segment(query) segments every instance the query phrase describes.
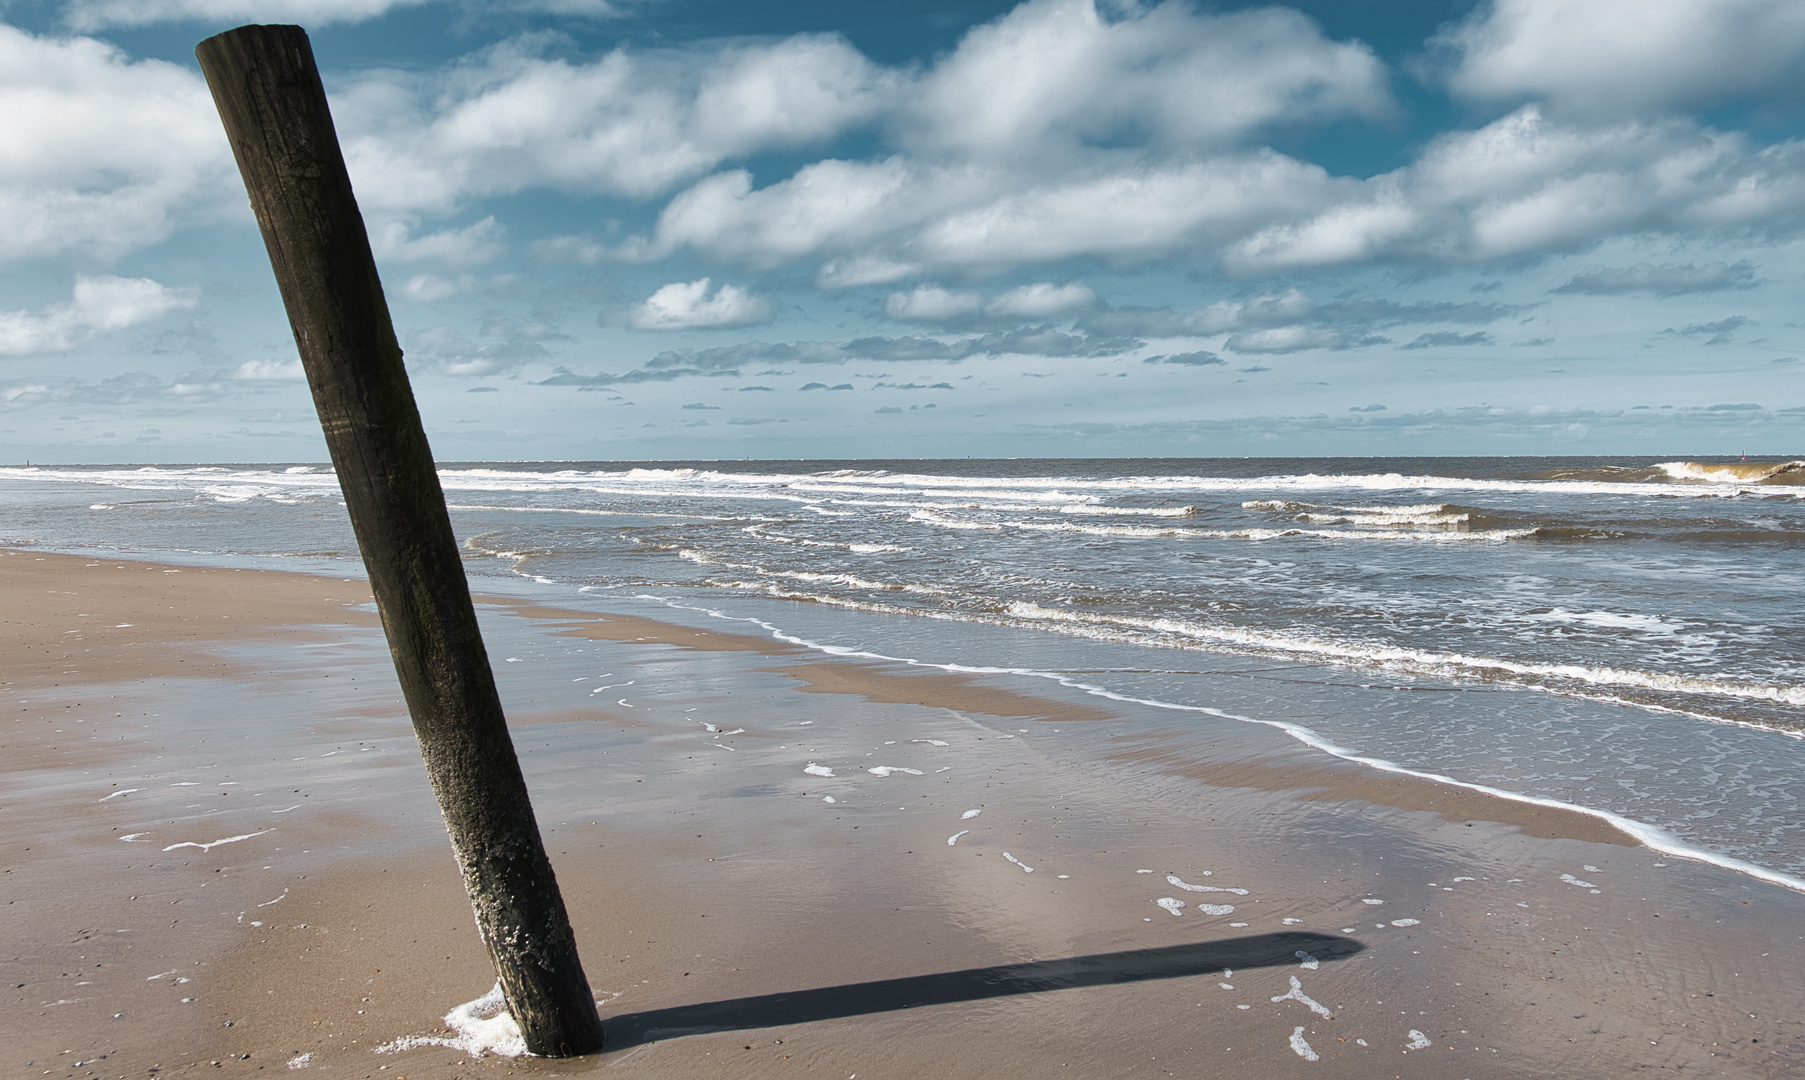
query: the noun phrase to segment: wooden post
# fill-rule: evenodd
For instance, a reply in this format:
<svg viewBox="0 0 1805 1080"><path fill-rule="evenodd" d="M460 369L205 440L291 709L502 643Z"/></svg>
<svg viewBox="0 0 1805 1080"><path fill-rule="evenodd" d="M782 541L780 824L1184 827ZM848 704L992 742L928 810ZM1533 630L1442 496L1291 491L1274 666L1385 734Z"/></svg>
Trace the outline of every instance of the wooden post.
<svg viewBox="0 0 1805 1080"><path fill-rule="evenodd" d="M252 25L208 38L195 49L225 127L262 231L372 586L433 789L442 810L480 931L529 1052L545 1056L583 1055L602 1047L602 1027L550 863L545 853L478 629L459 551L307 36L300 27Z"/></svg>

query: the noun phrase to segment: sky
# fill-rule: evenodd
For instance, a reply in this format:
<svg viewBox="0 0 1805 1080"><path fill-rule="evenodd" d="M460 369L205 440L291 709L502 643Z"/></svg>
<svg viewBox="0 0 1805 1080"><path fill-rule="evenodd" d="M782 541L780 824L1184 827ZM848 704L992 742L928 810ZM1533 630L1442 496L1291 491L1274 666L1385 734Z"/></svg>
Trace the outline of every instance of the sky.
<svg viewBox="0 0 1805 1080"><path fill-rule="evenodd" d="M1805 237L1805 5L1792 0L1314 0L1294 6L1065 0L874 5L778 0L0 0L0 463L310 462L326 456L269 262L192 47L245 22L301 23L309 31L429 436L440 461L841 458L1510 455L1805 456Z"/></svg>

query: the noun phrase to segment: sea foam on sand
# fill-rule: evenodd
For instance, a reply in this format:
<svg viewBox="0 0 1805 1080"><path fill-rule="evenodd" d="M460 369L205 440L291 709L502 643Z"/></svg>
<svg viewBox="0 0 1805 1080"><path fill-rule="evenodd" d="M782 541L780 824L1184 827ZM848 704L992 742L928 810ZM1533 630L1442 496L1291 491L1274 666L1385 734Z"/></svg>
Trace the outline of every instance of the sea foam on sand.
<svg viewBox="0 0 1805 1080"><path fill-rule="evenodd" d="M473 1055L490 1054L509 1057L525 1056L528 1051L517 1023L507 1010L501 984L498 980L493 988L481 997L458 1006L445 1015L443 1023L456 1034L450 1037L435 1035L405 1036L375 1049L377 1053L393 1053L425 1046L448 1047Z"/></svg>

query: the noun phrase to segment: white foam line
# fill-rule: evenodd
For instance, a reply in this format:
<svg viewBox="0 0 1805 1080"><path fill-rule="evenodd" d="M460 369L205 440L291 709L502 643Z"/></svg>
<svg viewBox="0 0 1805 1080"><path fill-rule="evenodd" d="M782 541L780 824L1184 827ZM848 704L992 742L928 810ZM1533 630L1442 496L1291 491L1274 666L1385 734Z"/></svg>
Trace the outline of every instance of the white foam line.
<svg viewBox="0 0 1805 1080"><path fill-rule="evenodd" d="M1295 976L1290 976L1290 989L1286 994L1270 998L1272 1003L1281 1003L1288 1000L1295 1000L1305 1005L1314 1012L1326 1018L1333 1018L1332 1011L1304 993L1302 989L1300 980Z"/></svg>
<svg viewBox="0 0 1805 1080"><path fill-rule="evenodd" d="M918 776L923 775L923 771L905 767L885 766L870 767L866 771L871 774L881 777L887 777L895 773L901 773Z"/></svg>
<svg viewBox="0 0 1805 1080"><path fill-rule="evenodd" d="M1236 647L1259 649L1317 660L1361 666L1399 667L1445 677L1450 671L1468 675L1491 671L1569 681L1590 686L1653 690L1682 694L1733 697L1791 705L1805 705L1805 687L1740 683L1626 669L1568 664L1544 664L1384 645L1345 644L1246 628L1216 627L1174 619L1088 613L1049 608L1020 600L1008 605L1008 614L1024 620L1103 628L1106 632L1118 628L1168 634Z"/></svg>
<svg viewBox="0 0 1805 1080"><path fill-rule="evenodd" d="M1174 916L1182 916L1185 905L1184 901L1170 897L1164 897L1155 899L1154 903L1161 908Z"/></svg>
<svg viewBox="0 0 1805 1080"><path fill-rule="evenodd" d="M1020 867L1025 873L1034 873L1034 868L1028 866L1009 852L1006 851L1002 854L1007 861Z"/></svg>
<svg viewBox="0 0 1805 1080"><path fill-rule="evenodd" d="M982 809L971 809L964 811L961 815L961 820L969 820L977 817L982 813Z"/></svg>
<svg viewBox="0 0 1805 1080"><path fill-rule="evenodd" d="M97 801L102 802L142 790L143 789L132 788L134 789L124 789L110 794Z"/></svg>
<svg viewBox="0 0 1805 1080"><path fill-rule="evenodd" d="M146 833L130 833L118 838L124 842L131 842L149 834Z"/></svg>
<svg viewBox="0 0 1805 1080"><path fill-rule="evenodd" d="M956 833L949 837L946 842L949 847L954 846L961 837L968 834L971 830L967 829Z"/></svg>
<svg viewBox="0 0 1805 1080"><path fill-rule="evenodd" d="M270 906L277 903L286 898L288 894L289 890L285 887L281 894L270 901L260 903L256 905L257 907Z"/></svg>
<svg viewBox="0 0 1805 1080"><path fill-rule="evenodd" d="M209 843L181 842L167 846L162 850L166 852L186 847L197 848L204 852L209 851L215 847L241 841L265 834L274 830L266 830L224 838Z"/></svg>
<svg viewBox="0 0 1805 1080"><path fill-rule="evenodd" d="M1443 774L1413 768L1339 746L1308 727L1290 721L1253 718L1213 707L1134 697L1057 672L1020 668L936 663L812 641L787 632L764 620L700 607L649 594L636 594L635 598L659 603L671 608L693 611L726 621L748 623L766 630L775 640L831 655L892 662L965 674L1002 674L1041 678L1103 699L1170 711L1198 713L1222 719L1271 727L1314 749L1351 762L1387 772L1414 777L1520 803L1575 812L1609 823L1653 850L1669 856L1716 866L1805 894L1805 878L1692 845L1667 830L1607 810L1455 779Z"/></svg>
<svg viewBox="0 0 1805 1080"><path fill-rule="evenodd" d="M292 806L278 810L271 811L272 814L279 814L288 812L298 808L303 804L296 804Z"/></svg>
<svg viewBox="0 0 1805 1080"><path fill-rule="evenodd" d="M1035 622L1036 629L1088 638L1127 642L1141 647L1192 648L1227 651L1239 655L1261 655L1267 651L1277 651L1293 662L1363 666L1363 660L1284 645L1282 636L1269 648L1260 634L1248 638L1251 644L1224 630L1215 640L1203 633L1186 642L1171 640L1145 640L1120 633L1077 628L1081 623ZM1630 707L1805 740L1805 732L1758 721L1730 718L1651 702L1631 700L1569 679L1556 684L1522 683L1520 689L1575 699ZM1018 626L1016 622L968 613L911 608L813 593L784 592L768 584L710 580L699 584L712 587L758 591L775 598L796 600L879 614L889 614L991 625ZM791 639L761 620L736 617L643 594L635 598L661 601L668 606L697 611L732 621L752 622L770 630L782 640ZM871 656L951 670L981 670L881 656L804 641L805 645L833 655ZM1430 670L1425 673L1440 678L1475 678L1469 671L1450 674ZM1021 674L1054 677L1043 672L1017 671Z"/></svg>

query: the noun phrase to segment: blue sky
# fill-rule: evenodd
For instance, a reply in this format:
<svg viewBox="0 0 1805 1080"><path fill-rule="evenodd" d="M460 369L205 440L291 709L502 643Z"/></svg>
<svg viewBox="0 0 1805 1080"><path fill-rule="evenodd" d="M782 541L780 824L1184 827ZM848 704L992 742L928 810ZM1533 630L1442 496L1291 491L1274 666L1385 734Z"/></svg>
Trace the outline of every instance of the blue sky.
<svg viewBox="0 0 1805 1080"><path fill-rule="evenodd" d="M1805 349L1797 306L1805 263L1805 7L1792 0L1348 0L1288 6L1098 3L1084 0L904 5L627 0L0 0L0 462L318 461L325 455L264 251L191 48L201 38L245 22L299 22L310 30L430 435L441 460L844 457L1513 454L1796 454L1805 451Z"/></svg>

